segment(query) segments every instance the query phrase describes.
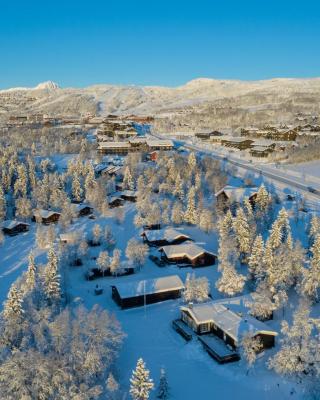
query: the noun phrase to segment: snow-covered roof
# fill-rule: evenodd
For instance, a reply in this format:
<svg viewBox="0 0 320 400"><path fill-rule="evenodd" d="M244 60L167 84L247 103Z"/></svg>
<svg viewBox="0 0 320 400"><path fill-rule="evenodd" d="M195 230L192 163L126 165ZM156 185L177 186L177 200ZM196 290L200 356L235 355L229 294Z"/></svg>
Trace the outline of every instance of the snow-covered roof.
<svg viewBox="0 0 320 400"><path fill-rule="evenodd" d="M53 215L57 214L60 215L60 213L56 212L56 211L40 209L36 209L38 210L34 210L33 213L34 217L43 218L49 218Z"/></svg>
<svg viewBox="0 0 320 400"><path fill-rule="evenodd" d="M105 163L99 163L101 164L97 164L94 168L95 172L98 173L99 173L108 168L108 165Z"/></svg>
<svg viewBox="0 0 320 400"><path fill-rule="evenodd" d="M76 232L66 232L68 233L63 233L59 235L60 241L62 242L75 243L77 239L77 235Z"/></svg>
<svg viewBox="0 0 320 400"><path fill-rule="evenodd" d="M147 239L147 240L151 242L155 241L164 240L171 242L177 239L182 237L187 239L191 238L187 235L175 229L171 228L163 228L165 229L153 230L147 230L142 233Z"/></svg>
<svg viewBox="0 0 320 400"><path fill-rule="evenodd" d="M7 220L2 222L1 227L7 229L13 229L18 226L20 225L24 225L29 226L29 224L21 221L13 220Z"/></svg>
<svg viewBox="0 0 320 400"><path fill-rule="evenodd" d="M164 147L171 146L173 147L173 141L171 140L147 140L147 145L151 147L154 146Z"/></svg>
<svg viewBox="0 0 320 400"><path fill-rule="evenodd" d="M253 337L259 334L265 334L275 336L279 334L270 328L267 324L260 321L247 314L244 315L231 309L230 304L224 298L223 300L213 301L206 303L196 304L191 307L181 307L181 310L187 311L190 314L197 324L208 323L213 323L235 340L236 343L239 343L244 334L249 334ZM236 298L239 303L242 298Z"/></svg>
<svg viewBox="0 0 320 400"><path fill-rule="evenodd" d="M166 276L153 279L136 281L117 284L113 286L115 286L121 298L127 298L156 293L164 292L174 290L180 290L184 289L184 285L179 276L177 275L172 275L170 276Z"/></svg>
<svg viewBox="0 0 320 400"><path fill-rule="evenodd" d="M235 137L229 136L227 137L222 137L222 140L224 140L235 143L241 143L247 141L252 141L253 143L253 139L252 139L245 137Z"/></svg>
<svg viewBox="0 0 320 400"><path fill-rule="evenodd" d="M88 207L91 208L92 208L89 204L83 203L79 204L73 204L74 208L75 211L79 212L84 209Z"/></svg>
<svg viewBox="0 0 320 400"><path fill-rule="evenodd" d="M99 142L99 148L126 148L131 147L129 142L126 141L122 142L115 142L109 141L111 142Z"/></svg>
<svg viewBox="0 0 320 400"><path fill-rule="evenodd" d="M137 196L137 191L127 190L125 190L119 193L121 195L119 196L135 197Z"/></svg>
<svg viewBox="0 0 320 400"><path fill-rule="evenodd" d="M182 258L186 257L191 260L192 260L205 253L209 253L212 254L193 242L188 242L177 245L172 245L164 246L159 249L159 251L163 251L168 259L173 258Z"/></svg>
<svg viewBox="0 0 320 400"><path fill-rule="evenodd" d="M226 186L216 193L215 194L216 197L223 193L228 197L230 201L234 201L239 202L243 201L245 197L250 197L256 194L258 189L256 187L242 188L231 186Z"/></svg>
<svg viewBox="0 0 320 400"><path fill-rule="evenodd" d="M256 146L268 147L272 146L276 144L274 141L265 139L254 139L254 141L251 146L257 147Z"/></svg>
<svg viewBox="0 0 320 400"><path fill-rule="evenodd" d="M251 147L251 151L263 152L266 151L270 150L270 147L268 146L257 146L255 145L252 149Z"/></svg>

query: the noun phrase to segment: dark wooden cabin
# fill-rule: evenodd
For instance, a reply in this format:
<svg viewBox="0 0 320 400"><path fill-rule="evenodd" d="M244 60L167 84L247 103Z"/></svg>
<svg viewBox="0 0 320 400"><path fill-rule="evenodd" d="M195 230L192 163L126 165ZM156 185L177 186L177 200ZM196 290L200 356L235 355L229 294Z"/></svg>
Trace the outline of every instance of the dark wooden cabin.
<svg viewBox="0 0 320 400"><path fill-rule="evenodd" d="M161 259L167 263L171 263L183 265L189 265L193 267L203 267L212 265L216 264L217 256L214 254L205 250L196 244L192 242L188 242L183 244L175 245L164 246L159 249L161 255Z"/></svg>
<svg viewBox="0 0 320 400"><path fill-rule="evenodd" d="M191 239L189 236L179 231L172 228L166 228L164 229L159 229L145 230L141 235L144 242L150 246L154 246L156 247L169 245L180 244L186 241Z"/></svg>
<svg viewBox="0 0 320 400"><path fill-rule="evenodd" d="M27 232L29 229L29 224L24 222L18 221L12 220L14 221L4 221L2 224L2 230L4 234L12 236L16 235L23 232Z"/></svg>
<svg viewBox="0 0 320 400"><path fill-rule="evenodd" d="M32 221L37 222L41 222L44 224L49 224L58 222L59 219L61 214L57 212L48 210L35 210L33 214Z"/></svg>
<svg viewBox="0 0 320 400"><path fill-rule="evenodd" d="M172 299L176 299L180 297L184 288L183 282L181 280L178 275L173 275L147 280L122 283L112 286L112 299L123 309L142 306Z"/></svg>

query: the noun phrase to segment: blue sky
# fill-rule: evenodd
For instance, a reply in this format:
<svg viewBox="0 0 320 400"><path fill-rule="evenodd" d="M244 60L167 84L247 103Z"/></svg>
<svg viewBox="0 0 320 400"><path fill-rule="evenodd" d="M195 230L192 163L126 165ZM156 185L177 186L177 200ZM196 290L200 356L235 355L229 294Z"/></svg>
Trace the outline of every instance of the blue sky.
<svg viewBox="0 0 320 400"><path fill-rule="evenodd" d="M109 83L176 86L197 77L225 78L250 80L277 77L305 77L320 76L320 1L272 0L197 0L191 1L169 0L113 0L95 0L15 1L10 5L8 1L0 0L0 88L16 86L32 86L42 81L52 80L64 87L69 86L81 87L96 83Z"/></svg>

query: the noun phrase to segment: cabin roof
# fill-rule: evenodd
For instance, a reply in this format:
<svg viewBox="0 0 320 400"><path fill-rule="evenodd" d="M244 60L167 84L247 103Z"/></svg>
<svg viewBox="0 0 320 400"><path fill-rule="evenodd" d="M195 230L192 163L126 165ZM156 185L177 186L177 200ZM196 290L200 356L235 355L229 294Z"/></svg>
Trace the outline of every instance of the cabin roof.
<svg viewBox="0 0 320 400"><path fill-rule="evenodd" d="M7 220L2 222L1 227L7 229L13 229L18 226L21 225L29 226L29 224L21 221L13 220Z"/></svg>
<svg viewBox="0 0 320 400"><path fill-rule="evenodd" d="M120 192L120 196L121 196L124 195L122 196L132 197L136 197L137 195L137 191L127 190L123 190L125 191Z"/></svg>
<svg viewBox="0 0 320 400"><path fill-rule="evenodd" d="M186 257L190 259L191 260L195 259L201 255L205 253L208 253L214 255L214 254L207 251L198 245L193 242L187 242L177 245L170 245L161 247L159 250L164 252L167 258L182 258Z"/></svg>
<svg viewBox="0 0 320 400"><path fill-rule="evenodd" d="M228 200L240 202L246 197L250 197L249 198L255 194L256 194L258 189L256 187L242 188L231 186L226 186L219 191L215 193L215 197L219 196L221 193L225 193L225 195L230 199Z"/></svg>
<svg viewBox="0 0 320 400"><path fill-rule="evenodd" d="M165 146L163 147L169 146L173 146L173 144L172 140L147 140L147 145L150 146Z"/></svg>
<svg viewBox="0 0 320 400"><path fill-rule="evenodd" d="M197 304L190 307L181 307L181 311L186 311L190 314L197 324L208 323L213 323L237 342L241 341L244 334L249 334L253 337L259 334L265 334L273 336L278 336L277 332L269 328L267 324L258 320L247 314L242 314L233 310L229 303L223 299L224 300L212 301L207 303ZM243 308L245 311L246 307Z"/></svg>
<svg viewBox="0 0 320 400"><path fill-rule="evenodd" d="M111 141L107 142L99 142L99 148L129 148L131 147L129 142L126 141L122 142Z"/></svg>
<svg viewBox="0 0 320 400"><path fill-rule="evenodd" d="M184 285L179 276L177 275L172 275L170 276L166 276L153 279L144 280L122 283L114 285L116 288L121 298L128 298L151 294L158 293L175 290L180 290L184 289Z"/></svg>
<svg viewBox="0 0 320 400"><path fill-rule="evenodd" d="M38 209L33 211L33 215L36 217L46 218L50 218L52 216L56 214L60 215L60 213L55 211L50 210Z"/></svg>
<svg viewBox="0 0 320 400"><path fill-rule="evenodd" d="M175 229L168 227L170 228L166 228L157 230L146 230L141 234L146 237L148 241L152 242L154 241L165 240L169 242L171 242L179 238L184 238L189 239L191 238L187 235Z"/></svg>

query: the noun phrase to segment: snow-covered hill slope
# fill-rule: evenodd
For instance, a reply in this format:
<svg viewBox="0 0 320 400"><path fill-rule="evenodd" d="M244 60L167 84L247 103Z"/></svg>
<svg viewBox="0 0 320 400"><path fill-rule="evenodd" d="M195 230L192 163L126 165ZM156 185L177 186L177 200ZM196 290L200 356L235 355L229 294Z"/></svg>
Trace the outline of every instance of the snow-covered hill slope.
<svg viewBox="0 0 320 400"><path fill-rule="evenodd" d="M320 93L320 78L306 79L275 79L259 81L220 80L201 78L193 80L182 86L171 88L167 87L149 86L96 85L85 88L61 88L55 83L50 81L42 83L33 88L16 88L0 91L0 102L2 96L10 97L16 101L21 94L32 97L33 101L29 102L26 111L66 112L66 110L77 113L87 111L91 112L95 109L102 114L114 113L155 114L160 114L182 110L202 108L214 104L221 108L232 106L242 107L250 112L266 109L277 109L278 105L288 101L299 102L303 105L319 103Z"/></svg>

